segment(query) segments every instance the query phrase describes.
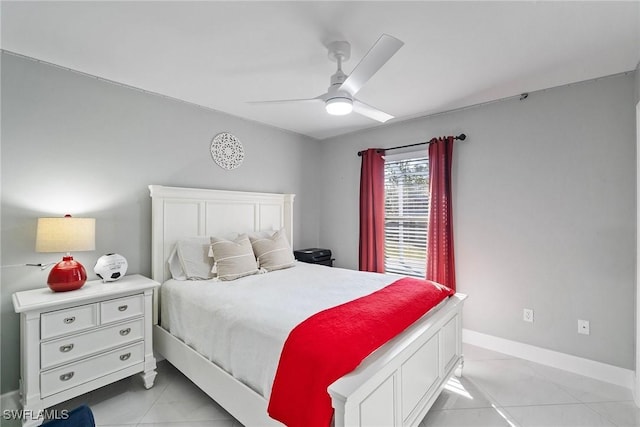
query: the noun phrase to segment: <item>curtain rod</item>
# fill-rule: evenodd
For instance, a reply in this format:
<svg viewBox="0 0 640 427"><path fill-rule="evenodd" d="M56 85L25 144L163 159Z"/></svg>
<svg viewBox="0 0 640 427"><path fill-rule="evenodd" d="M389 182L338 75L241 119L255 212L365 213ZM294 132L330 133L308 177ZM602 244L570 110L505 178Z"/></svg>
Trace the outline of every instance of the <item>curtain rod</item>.
<svg viewBox="0 0 640 427"><path fill-rule="evenodd" d="M422 145L427 145L433 142L436 138L431 139L433 140L423 142L406 145L393 147L384 149L378 149L377 152L379 153L398 149L405 148ZM466 139L466 135L464 133L454 137L453 136L454 140L459 140L463 141ZM358 156L362 156L363 151L359 151L357 154ZM443 139L448 137L441 137Z"/></svg>

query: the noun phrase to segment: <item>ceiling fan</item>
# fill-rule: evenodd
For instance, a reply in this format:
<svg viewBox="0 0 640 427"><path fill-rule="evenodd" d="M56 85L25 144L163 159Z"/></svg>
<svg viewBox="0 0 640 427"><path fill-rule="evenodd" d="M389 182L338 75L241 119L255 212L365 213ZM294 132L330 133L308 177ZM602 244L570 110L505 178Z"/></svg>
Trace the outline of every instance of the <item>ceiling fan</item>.
<svg viewBox="0 0 640 427"><path fill-rule="evenodd" d="M328 57L337 63L337 72L330 77L330 85L327 92L314 98L302 99L294 99L267 101L258 101L252 103L288 103L323 102L328 113L334 115L345 115L354 112L378 121L383 122L393 118L393 116L366 104L356 99L355 95L366 83L403 45L402 41L390 35L383 34L372 47L348 76L342 70L342 63L350 58L351 50L350 44L345 41L335 41L328 45Z"/></svg>

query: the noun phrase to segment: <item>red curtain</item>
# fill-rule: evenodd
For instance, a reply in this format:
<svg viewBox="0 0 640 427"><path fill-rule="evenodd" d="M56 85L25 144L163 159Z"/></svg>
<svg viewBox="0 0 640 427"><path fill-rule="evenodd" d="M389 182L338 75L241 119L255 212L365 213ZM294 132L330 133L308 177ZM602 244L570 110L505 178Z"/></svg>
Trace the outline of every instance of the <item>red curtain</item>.
<svg viewBox="0 0 640 427"><path fill-rule="evenodd" d="M385 194L384 185L384 159L382 154L375 149L368 149L362 153L362 159L360 189L360 229L359 252L359 267L360 271L384 272L384 198Z"/></svg>
<svg viewBox="0 0 640 427"><path fill-rule="evenodd" d="M426 279L440 283L454 290L456 289L455 278L454 245L453 235L452 196L452 188L451 175L454 137L450 136L446 138L440 138L432 140L429 147L430 191Z"/></svg>

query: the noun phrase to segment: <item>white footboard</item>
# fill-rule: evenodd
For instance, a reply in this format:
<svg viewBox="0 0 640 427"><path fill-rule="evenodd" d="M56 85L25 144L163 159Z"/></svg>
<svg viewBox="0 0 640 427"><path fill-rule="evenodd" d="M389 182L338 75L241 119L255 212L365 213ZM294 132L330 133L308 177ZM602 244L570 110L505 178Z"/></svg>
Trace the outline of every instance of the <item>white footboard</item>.
<svg viewBox="0 0 640 427"><path fill-rule="evenodd" d="M467 296L457 293L437 312L426 316L393 340L379 349L354 371L333 383L329 389L335 411L335 427L352 426L415 426L420 423L448 380L462 363L462 343L461 338L463 301Z"/></svg>

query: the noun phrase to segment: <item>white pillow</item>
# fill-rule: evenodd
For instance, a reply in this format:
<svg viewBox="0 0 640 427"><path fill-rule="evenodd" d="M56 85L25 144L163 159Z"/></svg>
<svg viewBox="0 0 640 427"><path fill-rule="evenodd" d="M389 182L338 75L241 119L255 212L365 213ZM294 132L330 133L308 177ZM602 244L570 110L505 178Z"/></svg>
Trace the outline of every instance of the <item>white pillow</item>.
<svg viewBox="0 0 640 427"><path fill-rule="evenodd" d="M210 243L210 237L197 237L178 240L168 260L169 265L169 269L173 278L177 280L207 280L215 277L211 272L213 261L208 255Z"/></svg>
<svg viewBox="0 0 640 427"><path fill-rule="evenodd" d="M167 261L170 273L173 279L178 280L185 280L187 279L177 254L177 244L173 249Z"/></svg>
<svg viewBox="0 0 640 427"><path fill-rule="evenodd" d="M282 229L269 237L254 237L250 236L251 245L258 262L258 266L268 271L273 271L295 266L295 259L292 250L286 237L285 229Z"/></svg>
<svg viewBox="0 0 640 427"><path fill-rule="evenodd" d="M214 259L214 268L216 271L218 280L225 281L234 280L238 278L258 273L258 267L249 238L245 233L232 240L216 237L211 237L211 253Z"/></svg>
<svg viewBox="0 0 640 427"><path fill-rule="evenodd" d="M247 233L250 239L267 238L274 236L278 231L274 230L262 230L264 231L259 231L249 232Z"/></svg>

